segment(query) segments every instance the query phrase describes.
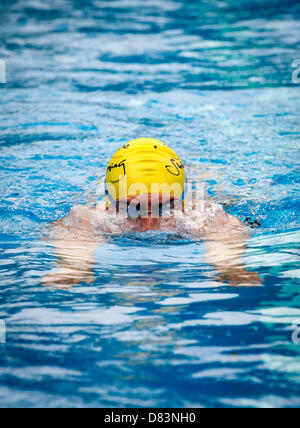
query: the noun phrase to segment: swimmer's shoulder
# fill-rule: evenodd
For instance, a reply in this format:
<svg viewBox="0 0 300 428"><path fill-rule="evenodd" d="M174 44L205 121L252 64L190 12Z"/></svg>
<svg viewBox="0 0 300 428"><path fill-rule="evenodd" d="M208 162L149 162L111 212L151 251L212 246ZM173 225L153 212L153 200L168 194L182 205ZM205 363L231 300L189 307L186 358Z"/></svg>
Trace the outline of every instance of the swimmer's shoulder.
<svg viewBox="0 0 300 428"><path fill-rule="evenodd" d="M94 209L96 212L100 212L102 213L107 211L106 206L107 205L103 202L99 202L101 203L98 203Z"/></svg>
<svg viewBox="0 0 300 428"><path fill-rule="evenodd" d="M206 200L203 205L202 209L198 210L197 215L203 219L204 233L208 234L219 235L225 237L227 237L234 233L243 234L248 233L248 229L246 225L241 222L238 218L226 212L226 211L222 205L215 202Z"/></svg>
<svg viewBox="0 0 300 428"><path fill-rule="evenodd" d="M101 213L106 212L106 206L104 202L99 202L96 206L92 207L85 205L77 205L71 208L70 212L69 213L69 217L71 217L75 216L78 218L87 218L92 215L98 212L99 213L100 212Z"/></svg>

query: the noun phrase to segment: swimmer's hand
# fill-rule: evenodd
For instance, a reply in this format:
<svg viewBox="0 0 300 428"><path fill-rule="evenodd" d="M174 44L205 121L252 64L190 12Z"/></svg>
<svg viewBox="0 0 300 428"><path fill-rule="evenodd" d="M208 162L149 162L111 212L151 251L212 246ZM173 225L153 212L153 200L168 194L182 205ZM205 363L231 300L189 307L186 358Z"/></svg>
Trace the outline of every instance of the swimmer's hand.
<svg viewBox="0 0 300 428"><path fill-rule="evenodd" d="M262 278L260 278L257 272L253 272L247 270L241 266L242 267L237 267L233 269L224 270L217 275L218 280L224 283L228 283L232 286L241 287L249 287L262 286Z"/></svg>
<svg viewBox="0 0 300 428"><path fill-rule="evenodd" d="M41 286L48 286L63 289L67 289L81 283L90 284L95 280L93 269L96 263L94 256L94 253L99 244L96 242L74 240L68 239L57 240L52 243L57 260L56 268L52 271L44 276L41 282Z"/></svg>
<svg viewBox="0 0 300 428"><path fill-rule="evenodd" d="M92 271L86 272L75 271L74 269L63 269L63 268L56 271L51 272L43 277L42 282L41 280L41 285L45 287L52 287L58 289L68 289L81 283L89 284L93 283L95 279Z"/></svg>
<svg viewBox="0 0 300 428"><path fill-rule="evenodd" d="M257 272L249 271L243 261L243 257L246 250L245 242L239 241L238 237L235 237L236 241L234 243L233 239L228 239L228 242L224 236L222 241L210 241L205 243L206 250L205 255L206 260L213 266L215 267L217 274L217 279L223 283L228 283L233 286L241 286L246 287L261 286L263 281L259 276Z"/></svg>

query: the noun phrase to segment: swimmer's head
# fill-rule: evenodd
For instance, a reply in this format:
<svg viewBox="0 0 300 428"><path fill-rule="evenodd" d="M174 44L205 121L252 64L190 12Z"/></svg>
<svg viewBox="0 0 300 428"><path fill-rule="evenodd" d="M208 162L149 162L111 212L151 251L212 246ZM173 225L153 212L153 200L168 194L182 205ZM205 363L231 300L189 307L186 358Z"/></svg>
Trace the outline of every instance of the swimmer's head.
<svg viewBox="0 0 300 428"><path fill-rule="evenodd" d="M107 199L106 204L108 208L112 203L115 207L119 201L125 201L130 200L140 195L159 195L159 197L168 197L172 200L184 201L184 197L186 182L186 176L183 163L175 152L162 142L153 139L143 138L129 142L116 152L109 164L107 169L105 190Z"/></svg>

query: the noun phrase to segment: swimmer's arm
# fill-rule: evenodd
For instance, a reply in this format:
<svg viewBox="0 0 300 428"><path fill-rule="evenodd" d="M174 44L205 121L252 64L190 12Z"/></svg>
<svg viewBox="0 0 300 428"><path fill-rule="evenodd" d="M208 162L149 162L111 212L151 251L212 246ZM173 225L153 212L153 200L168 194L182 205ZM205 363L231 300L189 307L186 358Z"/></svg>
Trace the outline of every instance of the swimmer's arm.
<svg viewBox="0 0 300 428"><path fill-rule="evenodd" d="M72 214L72 210L68 217L53 223L52 227L50 243L54 248L54 253L57 258L56 267L48 274L43 277L42 285L47 286L53 286L59 288L69 288L82 282L92 283L94 279L93 268L96 263L94 253L101 242L88 240L89 232L91 232L90 222L90 218L87 216L78 221L76 227L69 227L67 220Z"/></svg>
<svg viewBox="0 0 300 428"><path fill-rule="evenodd" d="M80 283L84 282L88 284L92 283L94 279L94 274L93 269L96 263L94 253L98 247L98 243L92 242L86 242L78 240L58 240L50 243L54 246L54 253L57 258L56 267L48 274L43 277L42 284L44 286L52 286L58 288L69 288Z"/></svg>
<svg viewBox="0 0 300 428"><path fill-rule="evenodd" d="M236 218L227 214L227 222L224 223L224 218L221 222L216 221L214 225L214 230L210 233L205 242L205 260L214 267L218 273L218 279L222 282L228 282L234 286L256 286L261 285L262 281L256 272L248 271L243 259L247 248L247 240L249 237L249 230Z"/></svg>

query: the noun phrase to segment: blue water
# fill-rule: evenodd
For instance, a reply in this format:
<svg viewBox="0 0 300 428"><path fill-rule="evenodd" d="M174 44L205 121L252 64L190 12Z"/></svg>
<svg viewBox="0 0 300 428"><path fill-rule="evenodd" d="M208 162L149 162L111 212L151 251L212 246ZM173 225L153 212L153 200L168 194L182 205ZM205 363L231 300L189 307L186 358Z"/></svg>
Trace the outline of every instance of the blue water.
<svg viewBox="0 0 300 428"><path fill-rule="evenodd" d="M119 406L138 407L300 407L300 345L292 342L293 323L300 322L299 275L299 197L300 85L292 81L292 62L300 56L300 3L296 1L215 1L152 0L80 1L2 0L0 6L0 59L6 60L7 82L0 85L0 249L0 320L6 323L6 343L0 344L0 407L63 407ZM189 176L205 183L208 197L224 206L226 210L242 219L258 220L262 226L252 230L244 260L248 270L256 272L262 280L261 287L233 287L230 281L222 281L213 267L206 261L204 244L165 235L152 239L135 236L112 237L93 249L93 259L78 285L67 289L42 286L43 278L57 266L54 246L43 237L50 223L65 216L75 204L93 204L103 197L99 181L112 154L122 143L141 136L157 138L171 145L185 161ZM74 259L74 275L78 274L81 255ZM66 283L73 284L72 268Z"/></svg>

